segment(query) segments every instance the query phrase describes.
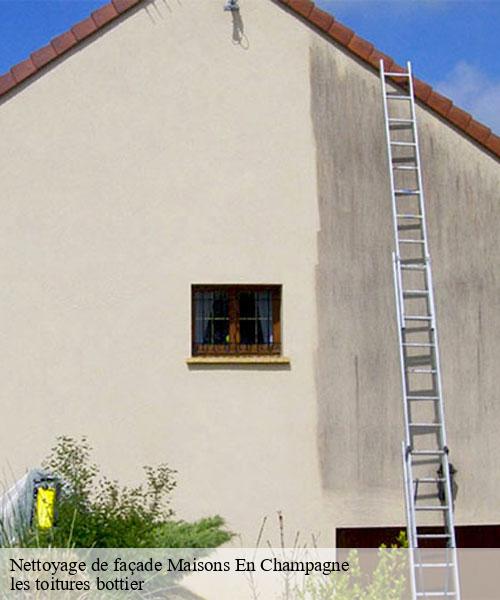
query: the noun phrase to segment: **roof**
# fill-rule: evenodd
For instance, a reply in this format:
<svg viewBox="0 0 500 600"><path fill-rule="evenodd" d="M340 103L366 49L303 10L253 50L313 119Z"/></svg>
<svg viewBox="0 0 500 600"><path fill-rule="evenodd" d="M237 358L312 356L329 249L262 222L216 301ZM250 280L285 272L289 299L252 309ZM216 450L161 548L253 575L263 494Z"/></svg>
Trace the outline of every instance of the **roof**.
<svg viewBox="0 0 500 600"><path fill-rule="evenodd" d="M68 31L52 39L49 44L31 54L29 58L13 66L9 71L0 77L0 99L22 83L42 71L48 65L131 9L143 3L146 0L113 0L94 12L86 19L76 24ZM286 7L292 12L363 62L375 69L379 69L379 61L383 59L386 70L396 73L405 71L394 60L377 49L373 45L339 22L330 14L320 9L311 0L276 0L277 3ZM494 134L491 129L477 121L468 113L458 107L449 99L436 92L431 86L414 77L414 93L420 104L430 109L446 121L500 159L500 137ZM394 77L394 83L404 87L408 81Z"/></svg>

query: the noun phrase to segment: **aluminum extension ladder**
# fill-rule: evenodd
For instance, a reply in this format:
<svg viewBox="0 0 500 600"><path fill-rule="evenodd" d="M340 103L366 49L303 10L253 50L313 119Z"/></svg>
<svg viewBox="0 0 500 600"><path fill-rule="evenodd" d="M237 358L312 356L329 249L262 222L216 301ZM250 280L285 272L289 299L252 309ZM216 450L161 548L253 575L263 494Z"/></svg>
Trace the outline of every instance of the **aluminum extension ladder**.
<svg viewBox="0 0 500 600"><path fill-rule="evenodd" d="M453 468L449 462L444 416L440 365L431 266L428 244L411 63L407 62L407 71L402 73L385 72L382 59L380 67L395 239L393 262L396 307L404 408L405 438L403 445L403 466L411 583L413 599L430 598L447 598L460 599L459 578L453 514Z"/></svg>

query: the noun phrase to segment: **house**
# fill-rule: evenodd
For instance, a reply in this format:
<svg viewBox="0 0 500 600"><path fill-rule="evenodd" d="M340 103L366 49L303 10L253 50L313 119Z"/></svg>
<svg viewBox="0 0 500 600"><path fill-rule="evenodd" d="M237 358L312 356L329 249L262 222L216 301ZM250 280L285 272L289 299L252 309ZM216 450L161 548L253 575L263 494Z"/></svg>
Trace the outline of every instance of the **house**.
<svg viewBox="0 0 500 600"><path fill-rule="evenodd" d="M240 11L223 11L223 0L114 0L0 77L0 156L3 167L0 230L3 431L0 454L6 473L20 473L41 461L57 435L88 435L104 471L130 484L139 478L141 465L167 461L180 475L173 508L185 519L219 512L248 546L255 541L263 516L283 511L288 531L318 534L321 545L332 545L339 531L401 526L405 523L400 456L403 422L391 256L393 245L388 168L378 65L381 57L396 70L390 59L307 0L240 0ZM500 452L498 391L500 240L500 139L422 81L415 80L417 108L439 328L449 446L457 475L456 522L466 527L499 523L497 461Z"/></svg>

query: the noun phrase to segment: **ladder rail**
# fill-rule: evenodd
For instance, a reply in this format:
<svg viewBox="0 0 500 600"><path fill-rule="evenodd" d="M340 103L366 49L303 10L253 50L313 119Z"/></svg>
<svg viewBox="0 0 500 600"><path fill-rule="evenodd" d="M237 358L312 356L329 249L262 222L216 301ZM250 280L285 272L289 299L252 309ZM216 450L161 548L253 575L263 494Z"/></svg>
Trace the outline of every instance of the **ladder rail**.
<svg viewBox="0 0 500 600"><path fill-rule="evenodd" d="M422 231L424 243L424 249L425 257L430 261L430 256L428 239L426 213L425 204L423 184L421 172L421 168L420 149L416 116L416 112L414 98L413 77L411 64L408 60L407 66L409 77L410 111L411 111L412 129L413 137L415 144L415 158L417 181L418 189L420 190L419 199L419 205L420 213L422 217L421 222ZM434 330L436 325L434 321Z"/></svg>
<svg viewBox="0 0 500 600"><path fill-rule="evenodd" d="M436 322L436 311L433 281L429 247L425 206L425 201L421 169L420 147L418 133L414 96L413 77L411 64L408 60L407 64L410 98L410 105L413 133L415 144L416 170L418 186L420 192L419 201L422 218L421 223L425 252L428 261L427 272L427 284L429 296L430 313L432 317L433 339L435 345L434 352L434 358L436 366L436 374L438 393L438 407L441 424L440 433L442 446L448 448L446 429L442 381L441 374L439 343ZM456 547L453 512L451 509L447 514L451 539L450 546ZM448 506L452 506L453 501L450 478L445 476L445 500ZM449 471L448 453L443 458L443 468L447 474Z"/></svg>
<svg viewBox="0 0 500 600"><path fill-rule="evenodd" d="M403 325L402 300L400 283L401 285L400 264L395 253L393 253L393 263L394 285L396 304L397 323L399 343L399 350L400 366L402 385L402 391L405 401L403 405L405 430L405 453L411 442L411 438L409 422L410 422L407 398L407 392L406 371L405 366L402 333Z"/></svg>
<svg viewBox="0 0 500 600"><path fill-rule="evenodd" d="M421 166L420 148L417 125L412 67L407 62L407 72L397 75L408 79L408 94L388 89L387 78L396 74L385 72L383 58L380 65L386 145L389 165L393 228L396 249L392 257L404 415L403 469L412 594L412 598L440 595L460 599L460 590L454 522L453 494L448 453L439 346L436 321L436 313ZM452 562L446 561L448 568L446 581L441 592L418 590L424 583L424 565L422 557L415 561L416 554L422 555L418 539L436 538L448 540L447 550L452 556ZM442 486L443 498L437 493L442 505L421 505L423 497L419 495L418 482L435 482ZM443 513L444 518L441 533L420 533L416 515ZM410 410L410 404L421 399L434 401L435 422L429 423L419 421ZM424 450L413 448L414 438L419 432L426 434L435 431L437 447ZM417 469L426 464L439 464L444 473L439 478L426 476L414 479L413 468ZM408 100L408 104L397 102L410 108L410 118L403 118L401 112L391 115L389 99L398 100ZM429 339L423 341L419 338L412 343L411 336L416 328L407 323L415 321L429 323L428 328L422 327ZM419 392L411 387L416 385L410 373L431 378L431 389ZM404 283L411 281L403 278L403 268L406 273L421 271L424 283L413 289ZM420 356L411 353L411 349L417 347L429 347L429 355L423 357L431 367L418 368ZM416 175L416 183L396 185L396 174L407 172ZM415 198L418 208L400 210L398 202L402 202L406 198ZM396 137L399 130L407 130L412 137L410 142ZM414 154L409 156L398 154L396 148L411 148ZM424 307L414 311L413 304L406 306L413 299L424 303ZM417 237L402 235L406 230L418 230ZM438 462L417 460L425 456L436 457ZM405 226L399 220L412 219L418 221ZM421 247L416 257L412 248ZM449 590L449 583L452 579L454 590ZM395 131L396 139L391 136L391 130ZM422 517L422 527L428 526ZM393 81L397 89L402 85ZM417 582L417 567L419 578Z"/></svg>
<svg viewBox="0 0 500 600"><path fill-rule="evenodd" d="M385 76L381 76L381 80L383 103L385 128L386 134L386 148L390 163L390 178L391 198L392 208L393 226L395 239L398 239L398 223L397 218L398 210L396 200L394 177L392 166L392 153L389 120L389 115L387 97L387 88ZM380 63L383 74L383 59L381 59ZM401 304L401 309L404 310L404 304L402 304L402 296L400 300ZM396 249L397 253L399 253L399 248Z"/></svg>
<svg viewBox="0 0 500 600"><path fill-rule="evenodd" d="M436 318L436 312L432 271L428 238L424 191L423 186L421 167L420 148L415 108L413 76L411 62L407 61L407 65L410 97L411 116L413 123L413 132L415 144L415 155L416 159L418 188L420 192L419 198L420 212L422 216L421 225L423 234L425 253L427 260L427 285L429 293L429 306L432 322L434 349L434 355L438 393L439 398L438 403L439 416L441 423L440 434L442 446L448 448L447 436L445 424L445 417L439 346ZM453 506L451 483L449 475L449 462L447 451L443 457L443 467L445 474L445 501L449 508ZM450 536L450 547L456 547L453 509L451 508L446 514Z"/></svg>
<svg viewBox="0 0 500 600"><path fill-rule="evenodd" d="M414 513L413 506L412 480L411 479L408 470L408 464L407 447L403 441L402 446L403 474L404 478L405 501L406 515L409 532L408 538L409 546L410 577L412 596L414 598L416 597L417 589L416 578L415 559L412 541L416 540L416 525L412 517Z"/></svg>

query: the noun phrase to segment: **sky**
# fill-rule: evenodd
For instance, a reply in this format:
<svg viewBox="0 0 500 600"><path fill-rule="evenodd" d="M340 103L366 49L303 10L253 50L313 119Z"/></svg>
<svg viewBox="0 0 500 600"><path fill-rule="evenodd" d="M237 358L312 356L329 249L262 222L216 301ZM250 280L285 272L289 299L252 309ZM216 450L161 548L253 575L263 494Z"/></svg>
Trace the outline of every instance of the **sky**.
<svg viewBox="0 0 500 600"><path fill-rule="evenodd" d="M497 48L500 35L500 0L316 0L317 4L334 15L337 19L402 64L411 59L415 74L500 134L500 53ZM109 0L0 0L0 73L4 72L35 50L46 44L51 38L69 28ZM240 5L243 11L245 0L240 0Z"/></svg>

